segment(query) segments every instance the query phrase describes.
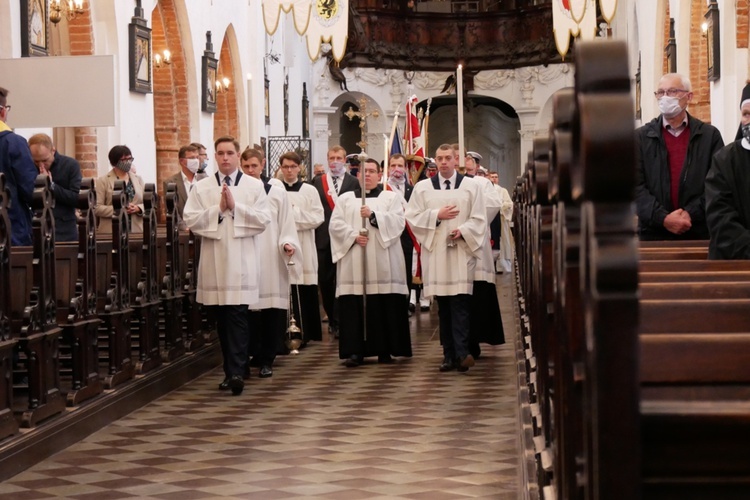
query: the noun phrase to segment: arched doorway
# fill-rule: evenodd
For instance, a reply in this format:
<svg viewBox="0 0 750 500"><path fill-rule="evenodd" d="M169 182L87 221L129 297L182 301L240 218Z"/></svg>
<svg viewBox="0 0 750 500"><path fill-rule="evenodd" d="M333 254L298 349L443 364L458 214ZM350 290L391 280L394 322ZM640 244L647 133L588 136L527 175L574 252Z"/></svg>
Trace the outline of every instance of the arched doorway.
<svg viewBox="0 0 750 500"><path fill-rule="evenodd" d="M514 186L520 163L520 121L514 108L507 103L496 98L478 95L470 95L464 101L464 141L466 150L479 152L483 156L482 166L498 173L500 184L506 188ZM429 125L427 131L427 156L432 157L437 147L444 143L450 144L458 142L458 129L457 100L455 95L434 97L431 104ZM422 101L418 106L425 107L427 101Z"/></svg>
<svg viewBox="0 0 750 500"><path fill-rule="evenodd" d="M233 48L236 44L236 39L233 27L229 25L222 40L217 73L217 82L221 82L221 88L217 89L216 108L214 115L214 139L223 136L229 135L241 140L240 133L237 82L241 80L235 76L235 62L233 56Z"/></svg>
<svg viewBox="0 0 750 500"><path fill-rule="evenodd" d="M343 103L339 110L339 119L340 145L349 153L356 153L360 151L360 145L362 138L361 119L351 113L359 112L359 108L356 103L349 101Z"/></svg>

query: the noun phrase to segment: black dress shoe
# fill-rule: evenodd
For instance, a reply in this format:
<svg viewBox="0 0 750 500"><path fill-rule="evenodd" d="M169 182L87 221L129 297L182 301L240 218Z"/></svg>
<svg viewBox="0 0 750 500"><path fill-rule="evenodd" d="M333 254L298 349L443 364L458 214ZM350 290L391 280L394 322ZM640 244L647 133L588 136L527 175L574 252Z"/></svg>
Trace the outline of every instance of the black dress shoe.
<svg viewBox="0 0 750 500"><path fill-rule="evenodd" d="M273 371L271 367L267 365L263 365L260 369L259 373L259 377L262 378L268 378L272 376L273 375Z"/></svg>
<svg viewBox="0 0 750 500"><path fill-rule="evenodd" d="M361 365L363 361L362 357L355 355L350 356L352 357L347 358L344 362L344 366L349 367L357 367Z"/></svg>
<svg viewBox="0 0 750 500"><path fill-rule="evenodd" d="M475 361L471 354L465 355L467 356L459 357L457 361L457 368L459 372L466 372L471 367L475 366Z"/></svg>
<svg viewBox="0 0 750 500"><path fill-rule="evenodd" d="M390 364L394 362L393 358L388 354L384 354L386 355L379 355L378 358L378 363L386 364Z"/></svg>
<svg viewBox="0 0 750 500"><path fill-rule="evenodd" d="M229 380L228 384L231 389L233 395L239 395L243 392L244 386L244 381L241 375L233 375Z"/></svg>
<svg viewBox="0 0 750 500"><path fill-rule="evenodd" d="M456 368L456 363L452 360L448 358L444 358L444 359L440 366L439 367L439 371L442 372L447 372L452 370Z"/></svg>
<svg viewBox="0 0 750 500"><path fill-rule="evenodd" d="M219 384L219 390L225 391L223 390L228 390L230 387L229 383L230 379L231 378L227 377Z"/></svg>

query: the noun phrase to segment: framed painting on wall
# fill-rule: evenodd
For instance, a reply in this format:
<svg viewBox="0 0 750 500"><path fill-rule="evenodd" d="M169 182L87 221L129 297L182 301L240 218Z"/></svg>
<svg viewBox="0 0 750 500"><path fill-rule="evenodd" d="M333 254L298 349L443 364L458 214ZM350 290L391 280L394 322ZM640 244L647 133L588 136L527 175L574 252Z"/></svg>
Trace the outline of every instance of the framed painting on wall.
<svg viewBox="0 0 750 500"><path fill-rule="evenodd" d="M151 93L152 89L152 62L151 29L146 26L146 21L134 18L129 25L129 87L130 91L140 93Z"/></svg>
<svg viewBox="0 0 750 500"><path fill-rule="evenodd" d="M49 52L49 23L48 19L49 5L49 0L21 0L21 28L22 56L26 57L33 56L47 56Z"/></svg>

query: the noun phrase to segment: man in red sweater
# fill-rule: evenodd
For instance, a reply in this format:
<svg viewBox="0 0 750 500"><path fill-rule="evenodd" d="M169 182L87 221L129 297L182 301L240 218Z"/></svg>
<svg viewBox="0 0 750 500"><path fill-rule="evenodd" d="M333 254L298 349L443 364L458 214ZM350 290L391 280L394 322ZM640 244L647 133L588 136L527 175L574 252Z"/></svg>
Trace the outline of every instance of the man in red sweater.
<svg viewBox="0 0 750 500"><path fill-rule="evenodd" d="M705 178L710 167L713 154L725 145L717 128L694 117L685 111L693 96L690 81L682 75L671 73L663 76L655 93L661 114L655 119L636 130L636 166L637 170L636 201L639 224L639 235L641 240L708 239L709 235L706 225L704 188Z"/></svg>

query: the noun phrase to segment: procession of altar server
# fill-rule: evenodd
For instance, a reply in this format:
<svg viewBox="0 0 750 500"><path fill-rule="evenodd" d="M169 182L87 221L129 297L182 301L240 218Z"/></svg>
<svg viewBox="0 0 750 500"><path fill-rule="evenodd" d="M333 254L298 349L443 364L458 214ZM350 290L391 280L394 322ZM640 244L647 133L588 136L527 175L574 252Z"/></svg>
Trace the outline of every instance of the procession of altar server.
<svg viewBox="0 0 750 500"><path fill-rule="evenodd" d="M439 145L423 179L412 186L404 168L404 157L398 154L388 159L386 175L376 160L362 158L356 178L347 171L346 152L339 145L329 149L327 169L307 183L301 176L302 158L292 151L280 156L275 179L265 178L265 157L260 150L248 148L241 152L237 140L223 136L215 142L217 173L196 181L188 192L182 215L186 226L201 238L201 256L198 273L198 302L214 309L224 362L224 378L218 388L240 395L254 365L260 378L272 377L275 355L287 352L291 315L301 330L300 347L323 339L321 323L327 320L331 336L339 339L339 357L347 368L363 366L369 356L381 363L392 363L412 355L409 327L409 300L413 269L418 270L422 298L437 304L443 357L438 370L466 372L481 354L480 343L501 344L505 340L495 286L495 274L507 269L499 263L511 257L503 247L512 245L508 221L512 215L512 203L495 181L486 178L479 153L467 152L465 173L459 172L463 157L457 145ZM499 238L491 229L490 221L501 221ZM319 293L327 317L321 321Z"/></svg>

